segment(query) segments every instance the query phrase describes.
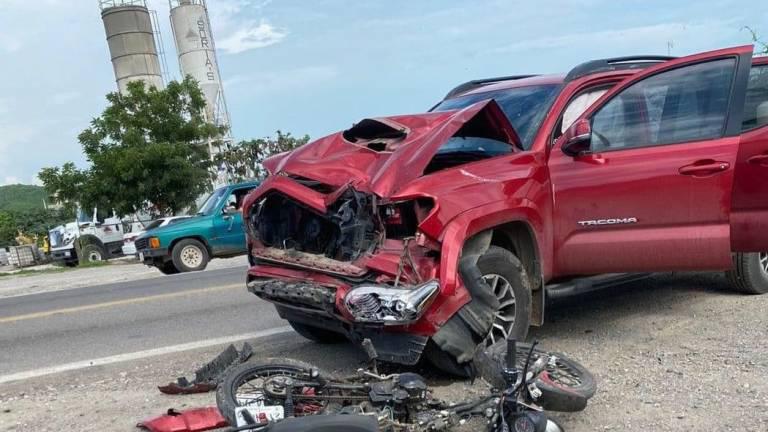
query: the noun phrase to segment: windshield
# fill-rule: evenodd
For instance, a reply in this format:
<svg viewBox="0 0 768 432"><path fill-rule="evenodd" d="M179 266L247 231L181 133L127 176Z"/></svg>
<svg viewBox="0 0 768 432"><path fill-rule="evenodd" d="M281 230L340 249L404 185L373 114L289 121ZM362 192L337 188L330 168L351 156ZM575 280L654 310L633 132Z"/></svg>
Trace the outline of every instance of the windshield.
<svg viewBox="0 0 768 432"><path fill-rule="evenodd" d="M206 199L200 209L198 213L200 215L210 215L213 211L221 199L225 194L227 190L226 188L221 188L212 192Z"/></svg>
<svg viewBox="0 0 768 432"><path fill-rule="evenodd" d="M562 86L552 84L548 85L530 86L468 95L446 100L436 106L432 111L444 111L461 109L483 100L494 99L504 112L521 139L525 150L530 148L541 123Z"/></svg>
<svg viewBox="0 0 768 432"><path fill-rule="evenodd" d="M145 230L146 231L148 231L154 229L158 227L163 223L164 219L161 219L153 221L146 225Z"/></svg>

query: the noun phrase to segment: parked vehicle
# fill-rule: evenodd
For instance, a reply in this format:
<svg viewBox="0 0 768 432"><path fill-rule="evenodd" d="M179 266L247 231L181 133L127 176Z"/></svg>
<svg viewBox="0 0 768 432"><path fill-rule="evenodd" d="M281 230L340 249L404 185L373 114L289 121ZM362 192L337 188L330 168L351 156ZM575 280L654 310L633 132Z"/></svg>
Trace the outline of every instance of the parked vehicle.
<svg viewBox="0 0 768 432"><path fill-rule="evenodd" d="M529 345L517 345L514 340L494 345L488 353L480 350L475 357L477 368L494 387L486 394L469 400L448 402L434 398L424 378L416 373L379 374L375 367L371 370L360 369L354 376L337 378L310 364L290 359L270 359L246 362L228 371L217 390L217 407L230 425L239 428L253 425L253 430L286 431L304 430L309 431L397 431L420 432L450 430L474 418L483 419L476 424L488 424L484 429L489 432L536 432L563 431L562 427L547 418L545 411L577 412L584 409L596 390L594 376L582 366L561 354L547 353ZM370 419L368 428L359 429L362 417Z"/></svg>
<svg viewBox="0 0 768 432"><path fill-rule="evenodd" d="M211 258L236 256L247 253L241 213L242 204L246 195L257 186L258 182L247 182L219 188L212 192L204 202L196 216L147 231L135 240L135 245L140 261L147 265L156 267L165 274L171 274L204 270Z"/></svg>
<svg viewBox="0 0 768 432"><path fill-rule="evenodd" d="M49 231L48 235L50 250L50 256L53 261L70 266L75 266L84 261L89 262L103 261L122 256L123 234L122 220L113 213L111 217L99 218L98 209L93 209L93 214L89 215L81 209L78 209L75 221L57 227Z"/></svg>
<svg viewBox="0 0 768 432"><path fill-rule="evenodd" d="M145 225L140 225L137 230L124 234L123 241L124 243L122 247L123 254L127 256L137 255L137 251L135 245L135 240L141 235L150 230L174 224L186 219L190 218L190 216L176 216L172 217L167 217L154 220Z"/></svg>
<svg viewBox="0 0 768 432"><path fill-rule="evenodd" d="M757 294L768 293L768 117L768 58L753 58L751 45L677 58L631 57L593 61L578 66L564 76L520 76L474 81L458 87L429 113L362 120L352 127L265 162L270 175L245 203L252 266L248 274L248 290L276 305L278 313L301 334L319 342L370 338L383 360L414 365L423 355L442 369L460 373L478 343L514 337L523 340L530 327L544 324L546 297L585 290L612 278L611 274L668 271L725 271L738 292Z"/></svg>

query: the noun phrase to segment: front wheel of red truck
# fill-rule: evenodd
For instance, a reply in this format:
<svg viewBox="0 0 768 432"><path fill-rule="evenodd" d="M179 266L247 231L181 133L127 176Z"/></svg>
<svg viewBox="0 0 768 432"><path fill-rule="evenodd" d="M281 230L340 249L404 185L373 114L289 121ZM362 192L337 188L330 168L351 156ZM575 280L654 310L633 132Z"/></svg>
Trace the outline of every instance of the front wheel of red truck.
<svg viewBox="0 0 768 432"><path fill-rule="evenodd" d="M530 326L530 314L532 297L527 275L521 261L509 250L496 246L492 246L477 259L477 268L486 288L490 293L498 301L499 307L493 314L493 321L487 336L477 335L470 336L467 328L467 337L474 337L475 342L481 340L480 345L490 346L500 341L513 338L519 341L525 340ZM455 356L441 349L437 343L429 343L426 348L424 355L435 367L450 374L465 377L470 376L472 372L469 363L459 363Z"/></svg>
<svg viewBox="0 0 768 432"><path fill-rule="evenodd" d="M768 293L768 252L762 253L736 253L733 258L734 262L734 268L725 273L730 281L733 288L738 291L747 294L764 294Z"/></svg>
<svg viewBox="0 0 768 432"><path fill-rule="evenodd" d="M486 253L481 256L477 264L483 275L483 279L499 301L499 308L496 312L492 328L486 339L486 345L492 345L499 341L514 338L520 341L525 340L530 326L531 292L528 286L526 273L521 262L511 251L495 246L491 246Z"/></svg>

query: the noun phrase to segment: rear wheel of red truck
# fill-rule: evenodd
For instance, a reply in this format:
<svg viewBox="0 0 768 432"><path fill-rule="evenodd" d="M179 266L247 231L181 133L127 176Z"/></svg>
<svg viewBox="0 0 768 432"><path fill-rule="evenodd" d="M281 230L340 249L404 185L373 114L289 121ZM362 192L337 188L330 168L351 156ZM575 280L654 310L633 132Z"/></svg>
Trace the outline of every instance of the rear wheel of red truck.
<svg viewBox="0 0 768 432"><path fill-rule="evenodd" d="M733 258L734 262L734 266L732 270L725 272L733 288L737 291L747 294L764 294L768 293L768 252L762 253L736 253Z"/></svg>

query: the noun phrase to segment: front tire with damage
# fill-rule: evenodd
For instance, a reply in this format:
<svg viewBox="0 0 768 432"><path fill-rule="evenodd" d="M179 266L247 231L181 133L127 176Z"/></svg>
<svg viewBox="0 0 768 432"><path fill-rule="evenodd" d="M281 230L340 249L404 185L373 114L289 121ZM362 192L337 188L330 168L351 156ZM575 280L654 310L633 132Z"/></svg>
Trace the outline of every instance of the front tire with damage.
<svg viewBox="0 0 768 432"><path fill-rule="evenodd" d="M483 344L488 345L511 338L522 341L526 338L530 324L530 316L532 296L524 267L518 258L510 251L497 246L491 246L477 259L475 275L483 281L483 291L474 293L468 288L473 297L472 301L463 308L479 308L486 315L489 322L485 334L477 335L477 329L471 330L468 322L481 322L484 317L478 317L477 310L461 311L449 321L449 325L460 332L447 338L434 340L428 345L425 356L435 367L447 373L462 377L468 377L471 372L467 362L472 358L461 359L444 349L440 349L441 341L448 339L448 344L454 344L459 341L449 341L457 337L465 338L462 345L467 344L466 339L471 338L472 354L476 345ZM485 310L491 304L497 305L492 314ZM467 273L462 273L462 279L473 277Z"/></svg>

